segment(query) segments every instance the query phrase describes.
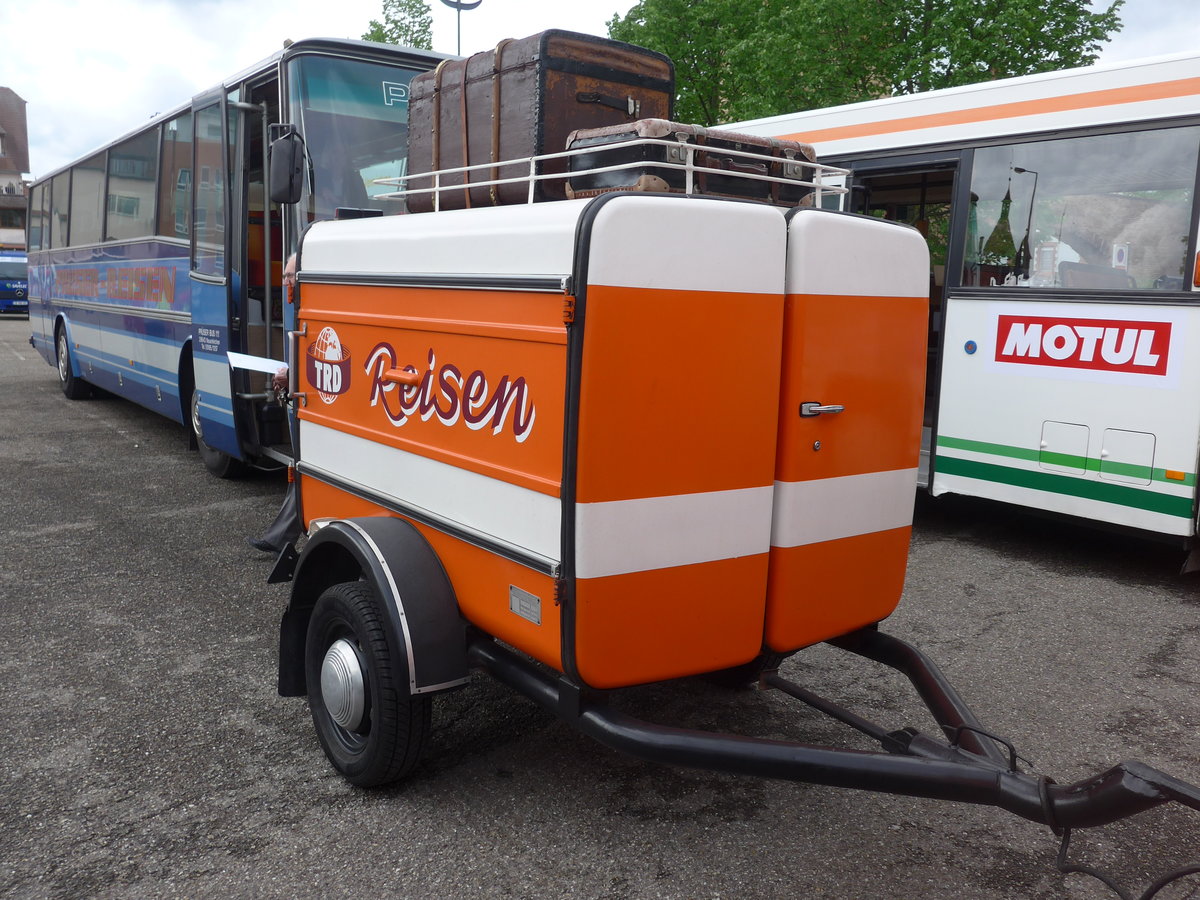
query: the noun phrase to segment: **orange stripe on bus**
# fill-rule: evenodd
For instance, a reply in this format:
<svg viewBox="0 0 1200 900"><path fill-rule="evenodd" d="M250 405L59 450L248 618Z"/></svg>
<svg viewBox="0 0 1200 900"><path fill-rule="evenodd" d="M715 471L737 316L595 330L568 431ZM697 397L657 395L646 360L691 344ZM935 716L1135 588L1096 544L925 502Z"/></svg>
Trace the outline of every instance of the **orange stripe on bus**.
<svg viewBox="0 0 1200 900"><path fill-rule="evenodd" d="M576 585L575 647L578 672L586 684L598 688L610 688L662 680L741 664L755 657L761 648L767 564L766 553L734 559L578 581Z"/></svg>
<svg viewBox="0 0 1200 900"><path fill-rule="evenodd" d="M769 593L766 613L765 644L773 650L784 652L811 645L882 620L896 608L903 588L911 528L906 527L791 548L773 548L770 555Z"/></svg>
<svg viewBox="0 0 1200 900"><path fill-rule="evenodd" d="M433 548L451 581L461 613L468 621L561 672L561 608L555 601L554 579L425 525L413 522ZM319 510L322 518L347 518L381 516L401 517L379 506L308 476L301 479L302 510ZM535 624L509 610L509 588L511 584L541 599L541 625Z"/></svg>
<svg viewBox="0 0 1200 900"><path fill-rule="evenodd" d="M1091 108L1182 97L1200 94L1200 78L1186 78L1158 83L1084 92L1075 94L1006 103L961 110L800 132L777 137L815 143L911 131Z"/></svg>

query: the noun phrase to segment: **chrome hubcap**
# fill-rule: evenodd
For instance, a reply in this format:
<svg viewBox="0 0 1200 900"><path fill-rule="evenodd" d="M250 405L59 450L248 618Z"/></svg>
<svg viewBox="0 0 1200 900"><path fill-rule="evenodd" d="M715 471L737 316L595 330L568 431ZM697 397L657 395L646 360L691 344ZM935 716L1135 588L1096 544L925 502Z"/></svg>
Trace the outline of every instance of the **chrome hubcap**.
<svg viewBox="0 0 1200 900"><path fill-rule="evenodd" d="M58 345L58 357L57 361L60 380L65 382L68 378L69 368L68 358L69 348L64 334L59 336Z"/></svg>
<svg viewBox="0 0 1200 900"><path fill-rule="evenodd" d="M202 441L202 427L199 410L200 408L200 394L193 390L191 402L191 422L194 434L198 440Z"/></svg>
<svg viewBox="0 0 1200 900"><path fill-rule="evenodd" d="M352 644L344 639L339 639L330 646L326 653L321 667L320 684L323 703L331 718L341 727L348 730L355 730L362 724L365 705L364 676L358 654Z"/></svg>

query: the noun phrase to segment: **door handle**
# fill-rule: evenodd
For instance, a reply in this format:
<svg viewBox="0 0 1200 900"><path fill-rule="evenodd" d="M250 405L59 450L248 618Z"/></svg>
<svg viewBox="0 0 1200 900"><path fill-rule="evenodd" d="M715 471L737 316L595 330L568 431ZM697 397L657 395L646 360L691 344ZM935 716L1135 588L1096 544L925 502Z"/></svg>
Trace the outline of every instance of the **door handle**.
<svg viewBox="0 0 1200 900"><path fill-rule="evenodd" d="M819 402L805 402L800 405L800 417L814 417L823 414L839 413L844 411L844 405L836 404L832 404L824 405Z"/></svg>
<svg viewBox="0 0 1200 900"><path fill-rule="evenodd" d="M419 372L400 368L392 368L385 371L382 376L381 380L385 382L405 386L419 386L423 375Z"/></svg>

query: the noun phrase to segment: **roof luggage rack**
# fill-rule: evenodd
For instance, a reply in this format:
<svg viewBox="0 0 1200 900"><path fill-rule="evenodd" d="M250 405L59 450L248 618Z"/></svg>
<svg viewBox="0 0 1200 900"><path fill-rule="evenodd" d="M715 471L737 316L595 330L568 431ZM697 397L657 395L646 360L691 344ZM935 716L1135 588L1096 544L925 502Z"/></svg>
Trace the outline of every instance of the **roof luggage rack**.
<svg viewBox="0 0 1200 900"><path fill-rule="evenodd" d="M383 199L403 199L415 195L433 194L434 211L440 211L442 194L510 184L527 184L526 203L534 203L537 184L549 181L568 181L582 177L631 170L652 170L682 174L684 195L705 195L700 184L705 175L782 186L810 188L811 204L820 207L826 195L844 194L849 189L826 180L848 175L849 170L801 158L769 158L757 153L721 148L719 155L746 159L750 163L761 164L766 160L784 163L785 175L759 174L740 167L734 170L701 164L696 154L713 153L711 148L684 140L637 138L604 145L603 150L662 147L665 159L641 160L584 168L573 171L544 173L539 171L543 162L597 154L598 147L589 146L553 153L443 169L374 180L375 185L397 187L396 191L376 195ZM524 174L503 178L495 176L499 169L521 166L528 170ZM471 180L470 175L476 172L492 173L492 177L479 181ZM464 176L451 185L442 183L448 176Z"/></svg>

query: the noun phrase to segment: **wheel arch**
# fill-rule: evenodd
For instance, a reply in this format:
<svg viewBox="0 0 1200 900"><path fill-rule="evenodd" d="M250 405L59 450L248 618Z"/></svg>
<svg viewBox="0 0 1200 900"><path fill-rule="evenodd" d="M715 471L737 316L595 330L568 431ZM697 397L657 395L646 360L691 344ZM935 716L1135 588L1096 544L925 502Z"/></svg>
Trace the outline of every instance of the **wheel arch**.
<svg viewBox="0 0 1200 900"><path fill-rule="evenodd" d="M468 681L466 622L460 616L452 586L433 548L411 523L396 517L368 517L334 521L324 526L309 539L296 565L291 596L281 622L279 658L279 693L284 696L301 696L307 693L304 656L309 620L318 598L330 585L363 579L371 584L379 596L390 642L406 659L411 694L433 693L457 688Z"/></svg>
<svg viewBox="0 0 1200 900"><path fill-rule="evenodd" d="M194 449L195 437L190 427L190 411L191 395L195 382L195 377L193 368L192 341L189 337L181 347L178 359L177 383L179 388L179 409L180 421L188 427L190 449Z"/></svg>

